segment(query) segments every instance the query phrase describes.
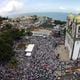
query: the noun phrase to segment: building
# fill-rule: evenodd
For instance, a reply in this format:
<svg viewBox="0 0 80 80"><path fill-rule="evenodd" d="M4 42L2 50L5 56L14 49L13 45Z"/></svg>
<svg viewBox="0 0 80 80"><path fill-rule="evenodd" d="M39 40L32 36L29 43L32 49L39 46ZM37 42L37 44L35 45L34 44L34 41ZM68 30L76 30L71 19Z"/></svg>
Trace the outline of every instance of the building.
<svg viewBox="0 0 80 80"><path fill-rule="evenodd" d="M75 60L79 58L80 58L80 15L74 15L70 14L69 16L68 14L67 21L66 30L65 43L65 47L69 53L69 58L73 60Z"/></svg>
<svg viewBox="0 0 80 80"><path fill-rule="evenodd" d="M52 35L55 37L60 37L60 32L61 30L60 25L55 25L52 30Z"/></svg>
<svg viewBox="0 0 80 80"><path fill-rule="evenodd" d="M26 56L31 56L33 52L34 46L36 45L32 44L28 44L30 45L26 46L25 52L26 54Z"/></svg>
<svg viewBox="0 0 80 80"><path fill-rule="evenodd" d="M47 30L38 30L36 31L32 31L34 37L35 36L41 36L45 37L50 36L51 31Z"/></svg>

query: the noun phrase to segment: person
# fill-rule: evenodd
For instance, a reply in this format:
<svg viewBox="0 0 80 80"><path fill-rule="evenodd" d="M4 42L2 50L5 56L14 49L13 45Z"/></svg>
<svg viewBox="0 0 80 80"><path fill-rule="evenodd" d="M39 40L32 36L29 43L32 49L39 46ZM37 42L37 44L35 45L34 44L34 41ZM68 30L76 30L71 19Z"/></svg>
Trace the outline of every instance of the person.
<svg viewBox="0 0 80 80"><path fill-rule="evenodd" d="M78 58L75 62L75 66L78 66L79 60L78 62Z"/></svg>
<svg viewBox="0 0 80 80"><path fill-rule="evenodd" d="M55 49L57 46L57 42L55 45Z"/></svg>
<svg viewBox="0 0 80 80"><path fill-rule="evenodd" d="M60 55L61 54L57 54L56 57L56 59L59 59Z"/></svg>

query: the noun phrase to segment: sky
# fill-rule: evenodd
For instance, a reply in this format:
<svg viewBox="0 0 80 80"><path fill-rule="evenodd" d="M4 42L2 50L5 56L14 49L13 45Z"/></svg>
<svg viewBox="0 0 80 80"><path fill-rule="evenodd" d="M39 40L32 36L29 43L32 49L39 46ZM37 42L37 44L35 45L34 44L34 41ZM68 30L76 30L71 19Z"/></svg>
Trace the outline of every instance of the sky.
<svg viewBox="0 0 80 80"><path fill-rule="evenodd" d="M0 15L4 16L4 15L8 16L6 15L13 14L25 13L38 12L69 12L76 13L80 13L80 0L0 0Z"/></svg>

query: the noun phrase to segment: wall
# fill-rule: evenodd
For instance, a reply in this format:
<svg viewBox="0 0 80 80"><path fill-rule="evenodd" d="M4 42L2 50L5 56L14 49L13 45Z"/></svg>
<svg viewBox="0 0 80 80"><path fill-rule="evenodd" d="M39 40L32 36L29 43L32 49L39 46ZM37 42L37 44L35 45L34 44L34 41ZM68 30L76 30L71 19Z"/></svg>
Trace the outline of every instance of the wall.
<svg viewBox="0 0 80 80"><path fill-rule="evenodd" d="M73 45L73 40L68 33L66 33L65 46L69 53L69 58L71 58L71 56Z"/></svg>
<svg viewBox="0 0 80 80"><path fill-rule="evenodd" d="M75 60L78 58L79 51L80 47L80 41L76 41L75 43L73 55L72 59ZM79 57L80 57L80 56L79 55Z"/></svg>

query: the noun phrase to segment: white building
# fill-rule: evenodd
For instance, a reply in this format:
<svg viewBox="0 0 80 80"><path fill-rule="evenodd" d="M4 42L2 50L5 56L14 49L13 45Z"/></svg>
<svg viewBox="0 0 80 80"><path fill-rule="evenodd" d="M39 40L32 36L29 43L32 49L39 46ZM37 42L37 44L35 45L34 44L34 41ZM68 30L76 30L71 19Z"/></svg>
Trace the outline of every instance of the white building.
<svg viewBox="0 0 80 80"><path fill-rule="evenodd" d="M26 56L31 56L32 55L32 51L33 51L35 45L33 44L28 44L30 45L26 46L25 53L26 51Z"/></svg>
<svg viewBox="0 0 80 80"><path fill-rule="evenodd" d="M35 36L41 36L46 37L50 35L51 31L47 30L40 30L38 31L32 31L34 37Z"/></svg>
<svg viewBox="0 0 80 80"><path fill-rule="evenodd" d="M70 59L76 60L76 59L80 58L80 15L75 16L71 14L67 17L67 22L66 31L65 44L66 49L68 50Z"/></svg>

